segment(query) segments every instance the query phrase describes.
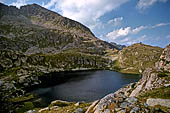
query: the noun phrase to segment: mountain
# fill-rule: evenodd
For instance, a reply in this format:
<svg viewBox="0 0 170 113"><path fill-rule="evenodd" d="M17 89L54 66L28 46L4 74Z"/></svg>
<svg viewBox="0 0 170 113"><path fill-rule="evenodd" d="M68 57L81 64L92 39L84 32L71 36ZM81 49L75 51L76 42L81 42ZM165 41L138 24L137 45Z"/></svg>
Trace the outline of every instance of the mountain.
<svg viewBox="0 0 170 113"><path fill-rule="evenodd" d="M99 55L103 54L106 49L112 49L117 48L112 45L95 37L93 33L90 30L90 29L79 23L73 20L69 19L49 10L42 7L36 4L29 5L23 6L19 9L13 6L7 6L3 4L0 4L0 34L1 38L0 42L0 49L5 49L22 51L25 54L31 55L30 54L42 53L46 54L47 53L57 53L70 50L76 52L81 52L93 54L99 54Z"/></svg>
<svg viewBox="0 0 170 113"><path fill-rule="evenodd" d="M125 48L120 51L119 52L117 57L118 57L116 61L115 60L114 68L118 71L122 72L123 73L131 73L138 74L142 73L145 69L149 67L153 67L158 60L162 53L163 49L159 47L149 46L151 45L147 45L140 43L136 43L138 44L134 44Z"/></svg>
<svg viewBox="0 0 170 113"><path fill-rule="evenodd" d="M126 47L125 45L121 45L114 42L109 42L119 50L121 50Z"/></svg>

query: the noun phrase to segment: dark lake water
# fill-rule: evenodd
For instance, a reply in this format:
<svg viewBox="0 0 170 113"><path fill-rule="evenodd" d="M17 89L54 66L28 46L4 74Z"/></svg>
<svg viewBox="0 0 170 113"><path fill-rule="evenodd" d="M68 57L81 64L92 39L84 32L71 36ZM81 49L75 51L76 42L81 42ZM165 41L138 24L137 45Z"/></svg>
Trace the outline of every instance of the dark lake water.
<svg viewBox="0 0 170 113"><path fill-rule="evenodd" d="M108 94L114 92L125 85L129 83L138 81L141 77L138 75L126 74L122 74L118 72L111 71L105 70L99 70L97 71L86 71L66 72L54 73L50 76L52 77L44 78L43 77L44 84L42 84L41 88L39 88L33 91L32 92L38 95L44 102L48 104L52 101L56 100L75 101L83 101L90 102L99 99Z"/></svg>

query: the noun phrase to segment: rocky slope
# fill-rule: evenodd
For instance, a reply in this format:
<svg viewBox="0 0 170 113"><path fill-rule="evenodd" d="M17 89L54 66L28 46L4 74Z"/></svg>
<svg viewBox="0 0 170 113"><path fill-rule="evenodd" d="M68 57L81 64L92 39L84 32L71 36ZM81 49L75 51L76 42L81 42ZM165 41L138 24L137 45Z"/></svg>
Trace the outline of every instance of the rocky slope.
<svg viewBox="0 0 170 113"><path fill-rule="evenodd" d="M159 58L161 54L163 49L159 47L155 47L147 45L140 43L136 44L134 44L125 48L119 52L117 60L114 67L117 71L119 71L123 73L132 73L137 74L142 73L145 69L149 67L153 67L156 61L158 61Z"/></svg>
<svg viewBox="0 0 170 113"><path fill-rule="evenodd" d="M117 92L110 94L99 100L95 102L90 106L86 112L87 113L113 113L117 112L120 113L124 113L128 112L133 113L143 112L150 113L156 112L157 113L163 112L167 113L170 112L170 72L169 63L170 49L170 45L168 45L164 50L158 61L158 62L155 63L156 65L150 68L148 68L143 72L142 77L137 83L133 83L128 85L123 88L119 89Z"/></svg>
<svg viewBox="0 0 170 113"><path fill-rule="evenodd" d="M24 6L23 6L19 9L13 6L7 6L3 4L0 4L0 36L1 38L0 49L4 49L17 50L24 52L25 54L48 53L57 53L63 51L71 50L74 52L83 52L93 54L103 54L104 50L109 49L113 49L116 48L112 45L106 42L100 40L94 36L92 32L88 28L81 24L77 22L64 17L54 12L48 10L40 6L35 4Z"/></svg>

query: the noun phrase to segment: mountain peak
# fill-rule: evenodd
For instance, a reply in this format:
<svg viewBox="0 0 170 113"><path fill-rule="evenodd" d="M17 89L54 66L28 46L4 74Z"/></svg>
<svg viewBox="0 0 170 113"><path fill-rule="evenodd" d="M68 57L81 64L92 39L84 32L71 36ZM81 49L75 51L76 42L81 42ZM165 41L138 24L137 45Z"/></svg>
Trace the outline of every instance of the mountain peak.
<svg viewBox="0 0 170 113"><path fill-rule="evenodd" d="M49 10L35 3L32 4L28 4L20 7L21 10L25 8L35 8Z"/></svg>

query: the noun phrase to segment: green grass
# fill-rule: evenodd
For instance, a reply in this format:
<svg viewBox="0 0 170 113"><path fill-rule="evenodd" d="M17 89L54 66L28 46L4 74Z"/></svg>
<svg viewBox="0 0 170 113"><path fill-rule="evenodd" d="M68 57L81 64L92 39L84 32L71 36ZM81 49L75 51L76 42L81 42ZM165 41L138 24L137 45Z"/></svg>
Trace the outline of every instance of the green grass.
<svg viewBox="0 0 170 113"><path fill-rule="evenodd" d="M160 87L162 88L157 88L147 92L141 95L140 96L141 99L154 98L168 99L170 99L170 87Z"/></svg>
<svg viewBox="0 0 170 113"><path fill-rule="evenodd" d="M144 70L149 67L153 67L154 66L156 61L158 61L159 58L161 54L163 49L158 47L153 47L148 45L140 44L134 44L134 45L127 47L122 50L121 51L119 55L119 59L118 60L115 64L115 68L120 70L117 70L123 73L130 73L139 74L139 70ZM120 63L120 58L122 59ZM131 68L129 69L126 68Z"/></svg>
<svg viewBox="0 0 170 113"><path fill-rule="evenodd" d="M49 107L56 106L63 107L68 106L73 104L74 103L64 102L58 101L54 103L49 105Z"/></svg>
<svg viewBox="0 0 170 113"><path fill-rule="evenodd" d="M29 100L34 98L34 96L32 95L27 95L29 96L24 96L12 98L8 101L10 101L15 103L16 102L21 102Z"/></svg>
<svg viewBox="0 0 170 113"><path fill-rule="evenodd" d="M25 102L23 106L17 109L16 108L16 113L23 113L29 110L30 110L34 109L34 106L32 102Z"/></svg>
<svg viewBox="0 0 170 113"><path fill-rule="evenodd" d="M84 113L88 108L90 105L90 103L81 103L77 106L75 106L75 102L66 103L68 102L64 103L66 102L58 102L60 101L57 102L53 104L49 105L50 108L54 106L59 106L59 107L56 111L55 109L47 110L46 110L41 113L71 113L77 109L78 108L82 108ZM37 111L40 109L35 110Z"/></svg>

